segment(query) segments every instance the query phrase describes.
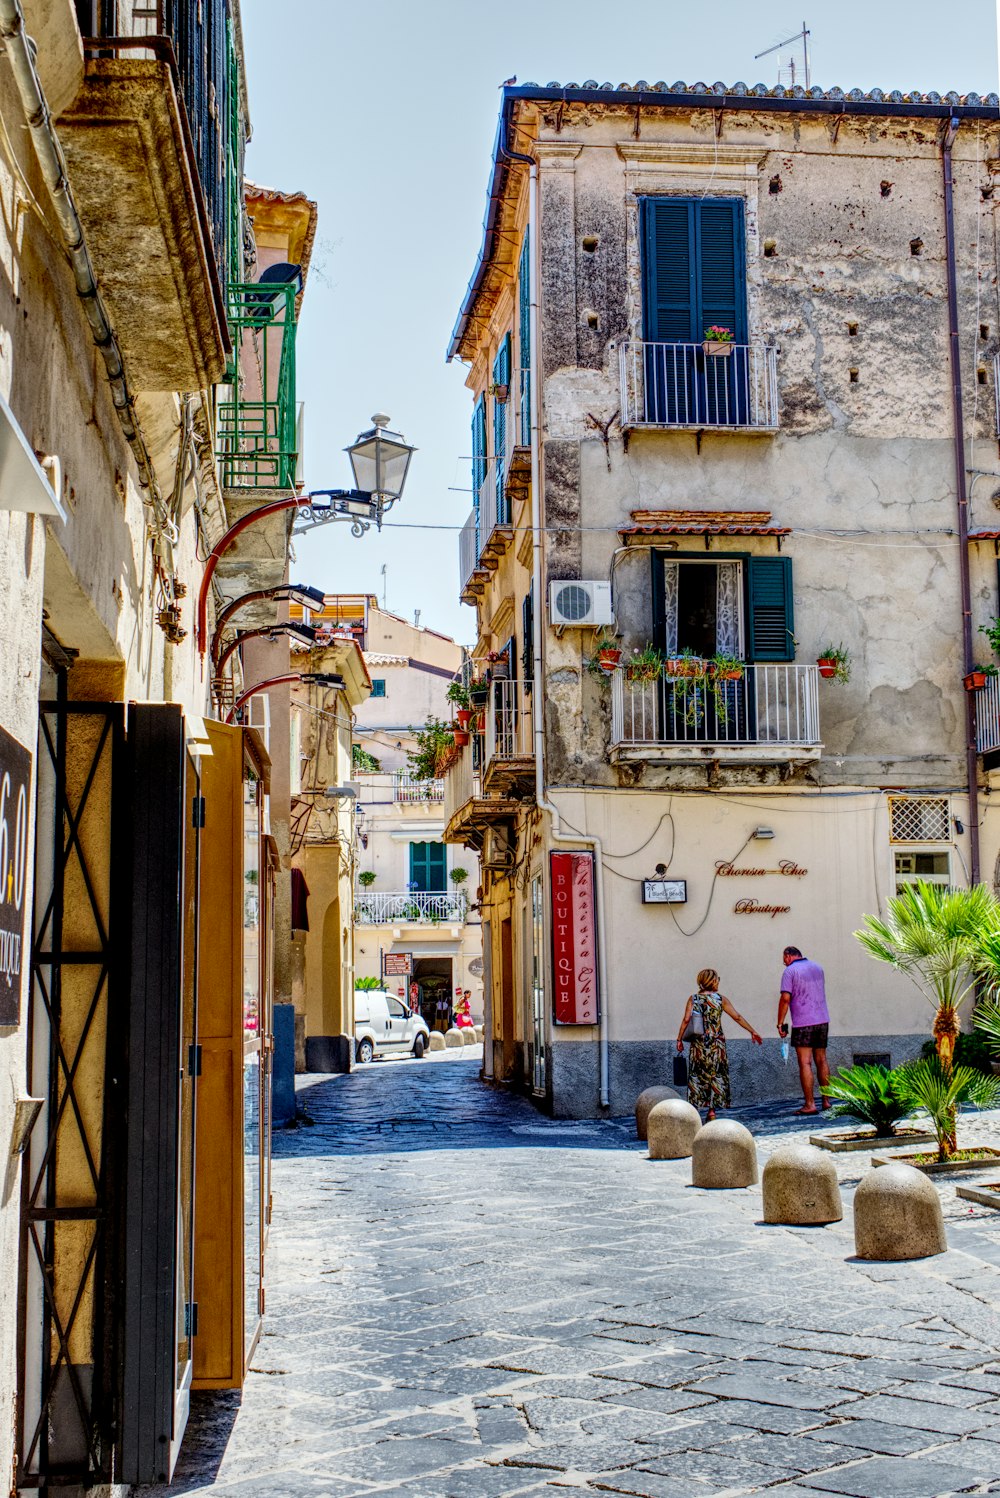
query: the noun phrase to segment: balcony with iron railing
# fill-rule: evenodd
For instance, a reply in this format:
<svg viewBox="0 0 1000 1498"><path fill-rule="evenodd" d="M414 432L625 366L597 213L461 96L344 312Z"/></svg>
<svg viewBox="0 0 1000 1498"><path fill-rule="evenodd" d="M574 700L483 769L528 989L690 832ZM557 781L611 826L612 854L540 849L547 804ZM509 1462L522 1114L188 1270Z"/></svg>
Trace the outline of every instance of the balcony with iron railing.
<svg viewBox="0 0 1000 1498"><path fill-rule="evenodd" d="M474 460L473 480L477 504L460 532L459 543L460 596L464 602L473 603L482 595L491 572L496 570L500 558L513 537L515 507L528 495L530 488L530 370L515 369L508 391L503 451L498 457Z"/></svg>
<svg viewBox="0 0 1000 1498"><path fill-rule="evenodd" d="M738 679L703 676L699 678L665 676L655 680L629 680L624 669L616 669L611 679L611 728L610 755L612 762L645 761L684 763L707 761L777 764L817 759L820 754L817 666L805 664L747 664Z"/></svg>
<svg viewBox="0 0 1000 1498"><path fill-rule="evenodd" d="M483 748L483 781L486 792L498 791L502 794L521 793L531 789L534 779L533 695L528 684L514 680L496 680L491 683L486 712Z"/></svg>
<svg viewBox="0 0 1000 1498"><path fill-rule="evenodd" d="M234 365L230 372L230 383L221 389L217 425L217 453L223 490L290 494L294 489L297 455L295 376L296 305L297 283L266 283L231 284L227 289L228 320L234 347Z"/></svg>
<svg viewBox="0 0 1000 1498"><path fill-rule="evenodd" d="M984 687L975 693L976 725L976 736L977 752L984 755L1000 752L1000 677L988 676Z"/></svg>
<svg viewBox="0 0 1000 1498"><path fill-rule="evenodd" d="M629 341L619 346L621 426L624 431L651 429L735 430L742 432L775 432L779 422L776 347L760 343L724 345L725 353L707 354L702 343L680 343Z"/></svg>
<svg viewBox="0 0 1000 1498"><path fill-rule="evenodd" d="M405 891L377 892L369 889L356 891L355 898L354 919L357 924L383 926L462 924L467 919L468 897L464 891L432 893Z"/></svg>

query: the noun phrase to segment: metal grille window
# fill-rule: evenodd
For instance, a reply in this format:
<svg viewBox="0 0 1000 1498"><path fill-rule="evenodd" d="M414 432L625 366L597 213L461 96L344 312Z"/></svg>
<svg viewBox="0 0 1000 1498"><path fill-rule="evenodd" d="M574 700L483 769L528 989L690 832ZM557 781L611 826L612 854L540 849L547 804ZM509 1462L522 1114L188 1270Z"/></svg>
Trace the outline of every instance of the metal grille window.
<svg viewBox="0 0 1000 1498"><path fill-rule="evenodd" d="M950 838L949 802L947 797L889 797L890 841L896 843L948 842Z"/></svg>

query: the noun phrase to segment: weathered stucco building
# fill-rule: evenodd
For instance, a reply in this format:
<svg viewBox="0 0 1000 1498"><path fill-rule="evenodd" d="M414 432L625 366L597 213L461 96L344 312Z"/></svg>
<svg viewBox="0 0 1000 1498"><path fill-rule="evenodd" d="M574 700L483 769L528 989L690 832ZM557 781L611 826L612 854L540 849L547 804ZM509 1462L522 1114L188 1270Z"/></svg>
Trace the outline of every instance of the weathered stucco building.
<svg viewBox="0 0 1000 1498"><path fill-rule="evenodd" d="M244 200L243 155L249 128L238 0L151 4L0 0L0 203L0 600L5 626L0 675L0 945L9 961L0 982L0 1128L7 1162L0 1214L0 1406L0 1489L90 1491L169 1476L181 1444L191 1387L239 1387L261 1326L268 1204L274 903L280 867L267 798L272 761L260 731L243 721L257 680L238 654L214 684L223 606L256 589L256 624L277 623L277 606L262 594L285 580L295 485L294 333L302 286L300 267L259 260Z"/></svg>
<svg viewBox="0 0 1000 1498"><path fill-rule="evenodd" d="M706 964L767 1039L763 1056L744 1037L731 1040L735 1099L793 1094L774 1029L782 947L792 942L826 966L832 1014L831 1063L873 1053L903 1059L926 1037L929 1018L914 988L865 957L851 933L907 878L996 881L1000 836L992 795L1000 716L996 683L967 694L962 677L991 652L975 629L999 613L996 355L1000 345L996 224L1000 146L997 98L710 86L589 84L504 90L483 248L449 350L470 364L475 508L461 538L461 595L478 608L477 672L491 677L482 734L447 777L447 837L483 850L485 943L494 1075L521 1081L561 1115L628 1110L641 1086L666 1078L683 1003ZM819 660L842 645L851 679L828 678ZM633 654L650 644L667 664L646 672ZM619 664L598 669L600 644L622 650Z"/></svg>

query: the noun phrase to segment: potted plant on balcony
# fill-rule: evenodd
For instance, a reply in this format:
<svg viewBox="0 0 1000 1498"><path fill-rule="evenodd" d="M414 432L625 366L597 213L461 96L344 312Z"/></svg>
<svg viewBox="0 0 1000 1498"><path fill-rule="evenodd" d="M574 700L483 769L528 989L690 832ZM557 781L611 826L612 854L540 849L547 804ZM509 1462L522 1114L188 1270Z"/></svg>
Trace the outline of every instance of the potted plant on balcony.
<svg viewBox="0 0 1000 1498"><path fill-rule="evenodd" d="M709 673L715 680L724 681L738 681L743 679L745 672L745 664L738 658L719 653L715 655L709 664Z"/></svg>
<svg viewBox="0 0 1000 1498"><path fill-rule="evenodd" d="M489 392L497 402L504 404L508 401L509 395L509 383L494 382L489 385Z"/></svg>
<svg viewBox="0 0 1000 1498"><path fill-rule="evenodd" d="M471 714L470 689L460 679L450 682L446 692L446 700L454 706L456 710L455 715L458 728L468 730Z"/></svg>
<svg viewBox="0 0 1000 1498"><path fill-rule="evenodd" d="M711 325L705 328L702 350L705 355L716 357L721 356L726 357L731 356L734 344L734 334L730 328L718 325Z"/></svg>
<svg viewBox="0 0 1000 1498"><path fill-rule="evenodd" d="M361 887L366 890L370 888L376 880L377 876L375 871L371 870L363 870L358 875L358 881Z"/></svg>
<svg viewBox="0 0 1000 1498"><path fill-rule="evenodd" d="M596 661L598 670L605 675L610 676L619 665L621 661L622 652L615 636L602 627L597 639L596 652Z"/></svg>
<svg viewBox="0 0 1000 1498"><path fill-rule="evenodd" d="M997 669L995 665L984 666L977 663L970 672L963 677L963 684L967 692L975 692L985 688L988 677L997 675Z"/></svg>
<svg viewBox="0 0 1000 1498"><path fill-rule="evenodd" d="M659 650L648 642L642 649L635 647L626 661L625 668L626 679L631 683L642 682L651 682L660 678L663 670L663 658Z"/></svg>
<svg viewBox="0 0 1000 1498"><path fill-rule="evenodd" d="M423 728L411 730L415 734L416 748L407 751L410 772L414 779L426 781L442 777L446 770L457 760L459 751L456 747L454 735L449 725L432 715L427 719Z"/></svg>
<svg viewBox="0 0 1000 1498"><path fill-rule="evenodd" d="M708 673L706 662L703 658L697 655L689 648L685 649L675 655L668 657L664 663L663 669L665 674L671 677L695 681L703 680Z"/></svg>
<svg viewBox="0 0 1000 1498"><path fill-rule="evenodd" d="M507 651L496 652L490 651L487 656L490 677L491 681L506 680L510 678L510 658Z"/></svg>
<svg viewBox="0 0 1000 1498"><path fill-rule="evenodd" d="M468 871L462 867L456 867L451 870L449 877L454 885L460 886L468 879Z"/></svg>
<svg viewBox="0 0 1000 1498"><path fill-rule="evenodd" d="M468 691L470 706L473 711L484 709L487 703L489 695L489 682L486 677L472 679Z"/></svg>
<svg viewBox="0 0 1000 1498"><path fill-rule="evenodd" d="M822 651L817 660L817 664L820 676L829 679L835 679L845 684L850 681L852 667L849 653L846 647L842 644L835 646L831 644Z"/></svg>
<svg viewBox="0 0 1000 1498"><path fill-rule="evenodd" d="M470 739L470 732L468 726L463 727L460 722L456 722L452 727L452 735L455 746L460 749L468 746Z"/></svg>

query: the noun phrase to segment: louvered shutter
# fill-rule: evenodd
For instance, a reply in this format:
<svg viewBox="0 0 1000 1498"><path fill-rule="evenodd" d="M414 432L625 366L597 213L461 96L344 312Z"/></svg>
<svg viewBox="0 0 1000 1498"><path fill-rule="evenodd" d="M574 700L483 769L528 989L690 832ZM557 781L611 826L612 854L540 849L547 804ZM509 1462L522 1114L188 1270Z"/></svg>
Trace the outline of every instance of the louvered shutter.
<svg viewBox="0 0 1000 1498"><path fill-rule="evenodd" d="M703 338L707 327L714 324L730 328L736 344L746 343L745 280L745 262L742 200L705 200L697 205L698 325L695 338Z"/></svg>
<svg viewBox="0 0 1000 1498"><path fill-rule="evenodd" d="M748 658L757 662L794 661L794 628L791 560L787 558L753 558L747 561L749 618L748 642Z"/></svg>
<svg viewBox="0 0 1000 1498"><path fill-rule="evenodd" d="M522 673L526 688L530 691L533 678L534 652L533 648L534 643L533 592L530 586L522 602Z"/></svg>
<svg viewBox="0 0 1000 1498"><path fill-rule="evenodd" d="M496 511L498 523L504 524L509 523L504 492L507 419L507 404L494 397L493 412L493 424L496 495ZM493 365L493 379L495 384L508 386L508 401L511 375L511 336L508 332L499 346Z"/></svg>
<svg viewBox="0 0 1000 1498"><path fill-rule="evenodd" d="M480 493L486 474L487 467L486 450L487 423L486 418L485 396L481 394L474 408L472 423L472 463L473 503L476 520L476 560L479 556L482 542L480 507Z"/></svg>
<svg viewBox="0 0 1000 1498"><path fill-rule="evenodd" d="M642 199L643 222L644 338L656 342L690 342L701 336L695 325L697 293L695 231L695 201L686 199L665 197Z"/></svg>

